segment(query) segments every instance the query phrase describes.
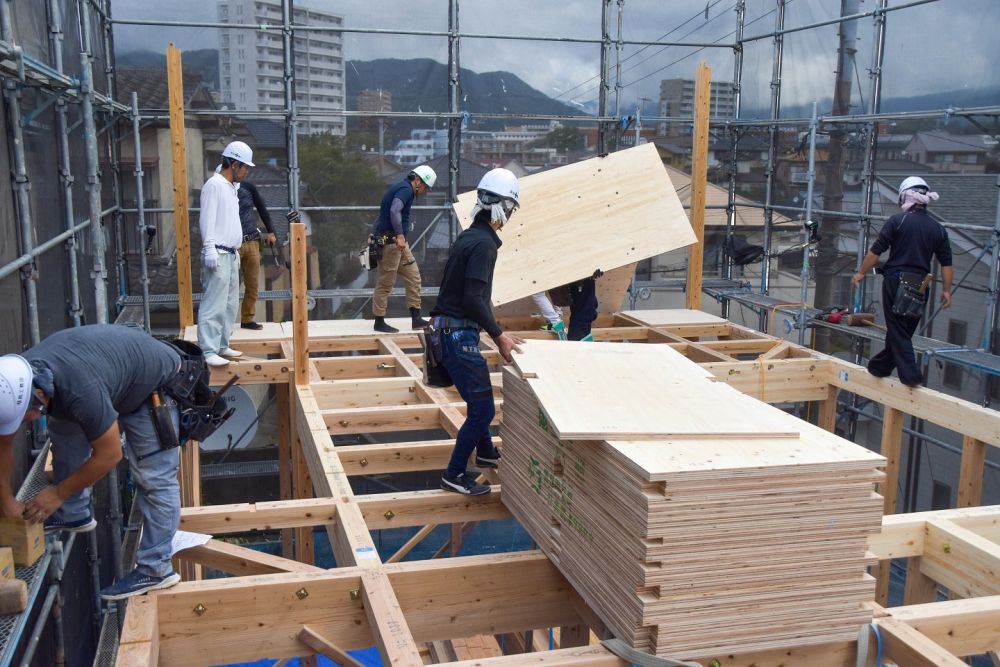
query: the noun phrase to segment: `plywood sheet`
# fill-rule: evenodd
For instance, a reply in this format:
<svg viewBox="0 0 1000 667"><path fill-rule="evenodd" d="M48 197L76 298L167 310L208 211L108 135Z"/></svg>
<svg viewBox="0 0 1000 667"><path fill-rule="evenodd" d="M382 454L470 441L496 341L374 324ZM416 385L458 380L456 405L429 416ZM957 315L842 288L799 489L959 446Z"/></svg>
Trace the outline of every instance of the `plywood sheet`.
<svg viewBox="0 0 1000 667"><path fill-rule="evenodd" d="M235 343L246 342L270 341L288 339L291 335L291 327L289 323L263 322L261 330L244 329L237 324L234 328L230 340ZM184 340L197 342L197 325L188 325L184 331ZM286 333L282 328L287 325L289 331Z"/></svg>
<svg viewBox="0 0 1000 667"><path fill-rule="evenodd" d="M522 346L523 353L514 355L514 363L537 397L553 431L562 439L606 439L611 440L685 438L711 438L798 437L801 427L797 419L745 395L723 383L718 382L705 370L668 346L531 340Z"/></svg>
<svg viewBox="0 0 1000 667"><path fill-rule="evenodd" d="M628 289L635 271L635 263L608 272L596 281L596 289L599 314L612 314L618 312L625 301ZM496 319L538 315L540 325L543 321L533 300L528 296L493 308ZM563 308L564 318L568 321L569 315L568 308Z"/></svg>
<svg viewBox="0 0 1000 667"><path fill-rule="evenodd" d="M503 304L592 275L597 268L606 272L696 242L688 218L654 146L647 144L520 178L521 207L500 234L503 244L499 251L492 294L494 306ZM477 193L473 191L460 195L454 207L460 223L465 229L469 224Z"/></svg>
<svg viewBox="0 0 1000 667"><path fill-rule="evenodd" d="M728 324L727 319L697 310L687 309L664 309L660 310L636 310L622 311L621 315L626 316L650 326L682 325L713 324Z"/></svg>

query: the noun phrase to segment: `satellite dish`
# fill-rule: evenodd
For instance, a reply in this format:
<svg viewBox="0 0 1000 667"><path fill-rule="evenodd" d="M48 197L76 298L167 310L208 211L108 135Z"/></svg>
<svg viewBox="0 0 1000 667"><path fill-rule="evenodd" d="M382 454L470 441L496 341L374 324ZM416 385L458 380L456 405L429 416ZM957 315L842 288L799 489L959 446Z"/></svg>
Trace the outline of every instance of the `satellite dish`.
<svg viewBox="0 0 1000 667"><path fill-rule="evenodd" d="M246 447L255 435L257 428L257 416L256 405L247 391L242 387L235 385L230 387L223 397L227 404L227 409L234 409L233 414L224 422L220 428L200 444L202 451L219 451L228 449L232 447L239 448ZM212 387L216 390L222 387Z"/></svg>

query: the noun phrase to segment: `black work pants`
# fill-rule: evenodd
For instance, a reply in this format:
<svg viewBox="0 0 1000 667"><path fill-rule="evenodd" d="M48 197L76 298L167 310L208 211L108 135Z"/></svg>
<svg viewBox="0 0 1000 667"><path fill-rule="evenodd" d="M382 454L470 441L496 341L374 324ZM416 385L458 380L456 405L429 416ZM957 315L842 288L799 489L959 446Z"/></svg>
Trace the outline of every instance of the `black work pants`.
<svg viewBox="0 0 1000 667"><path fill-rule="evenodd" d="M596 281L592 278L585 278L569 285L570 297L570 315L568 335L568 339L577 341L584 338L590 334L593 321L597 318L598 303L596 295Z"/></svg>
<svg viewBox="0 0 1000 667"><path fill-rule="evenodd" d="M900 280L899 273L883 276L882 299L887 331L884 349L872 357L867 366L870 373L878 377L885 377L890 375L895 367L898 371L899 380L907 385L914 386L923 383L922 373L916 362L912 341L913 336L919 323L919 318L902 317L894 314L892 308Z"/></svg>

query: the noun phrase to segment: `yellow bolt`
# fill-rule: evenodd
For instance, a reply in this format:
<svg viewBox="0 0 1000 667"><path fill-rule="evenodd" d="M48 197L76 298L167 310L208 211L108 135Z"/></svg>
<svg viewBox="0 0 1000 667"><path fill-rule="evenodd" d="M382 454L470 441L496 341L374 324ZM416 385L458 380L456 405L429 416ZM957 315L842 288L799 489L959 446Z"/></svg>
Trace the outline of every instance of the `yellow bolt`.
<svg viewBox="0 0 1000 667"><path fill-rule="evenodd" d="M949 553L951 552L951 548L950 544L946 543L945 543L942 548L944 552L945 553Z"/></svg>
<svg viewBox="0 0 1000 667"><path fill-rule="evenodd" d="M395 515L391 510L387 510L383 515L386 520L390 520L394 518Z"/></svg>
<svg viewBox="0 0 1000 667"><path fill-rule="evenodd" d="M303 600L309 596L308 591L303 587L295 592L296 597L300 600Z"/></svg>
<svg viewBox="0 0 1000 667"><path fill-rule="evenodd" d="M203 615L207 610L207 609L202 603L198 603L193 609L194 613L199 616Z"/></svg>

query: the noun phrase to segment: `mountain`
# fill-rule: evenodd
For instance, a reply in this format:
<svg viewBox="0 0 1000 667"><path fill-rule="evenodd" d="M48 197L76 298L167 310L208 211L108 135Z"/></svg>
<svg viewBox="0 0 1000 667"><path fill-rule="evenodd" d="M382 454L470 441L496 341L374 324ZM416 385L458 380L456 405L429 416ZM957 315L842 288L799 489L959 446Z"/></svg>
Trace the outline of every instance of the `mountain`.
<svg viewBox="0 0 1000 667"><path fill-rule="evenodd" d="M357 110L357 95L361 90L382 88L392 93L392 110L399 111L443 112L448 110L448 67L431 59L380 59L371 61L346 61L347 102L348 110ZM584 116L580 109L552 99L529 85L513 73L501 71L478 73L462 68L460 74L462 96L459 103L459 110L483 114L502 113L544 115L571 115Z"/></svg>
<svg viewBox="0 0 1000 667"><path fill-rule="evenodd" d="M208 87L214 90L219 90L219 72L218 51L214 49L199 49L182 52L182 63L186 72L197 72L206 83ZM151 67L165 67L165 54L147 50L139 50L120 53L116 53L116 65Z"/></svg>
<svg viewBox="0 0 1000 667"><path fill-rule="evenodd" d="M881 109L882 113L891 113L991 106L1000 105L1000 86L979 88L970 88L920 95L901 97L889 97L882 100ZM807 118L811 115L812 103L784 106L782 110L782 116L789 119L800 118ZM770 112L766 109L743 109L742 118L768 118ZM832 107L832 98L825 98L816 102L819 115L829 114ZM852 101L851 113L867 113L860 106L860 101L856 96Z"/></svg>

